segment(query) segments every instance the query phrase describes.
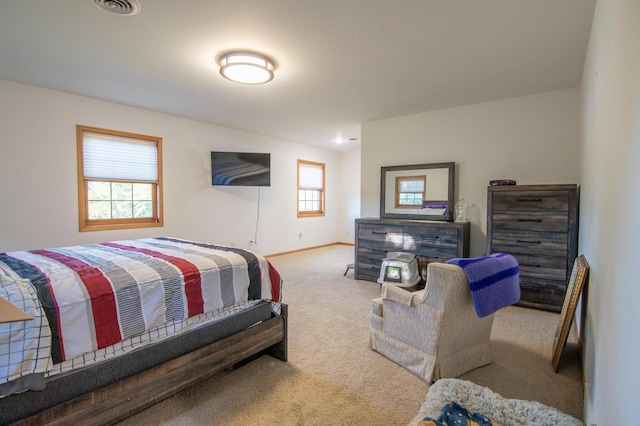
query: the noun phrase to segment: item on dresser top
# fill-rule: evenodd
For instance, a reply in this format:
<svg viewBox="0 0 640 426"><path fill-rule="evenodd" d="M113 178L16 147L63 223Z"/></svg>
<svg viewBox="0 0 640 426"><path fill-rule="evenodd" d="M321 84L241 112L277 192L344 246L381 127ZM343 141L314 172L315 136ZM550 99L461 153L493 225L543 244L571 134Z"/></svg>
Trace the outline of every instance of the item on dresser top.
<svg viewBox="0 0 640 426"><path fill-rule="evenodd" d="M500 179L502 180L491 180L490 183L491 186L513 185L516 185L516 181L514 180Z"/></svg>
<svg viewBox="0 0 640 426"><path fill-rule="evenodd" d="M465 222L469 221L468 214L468 203L464 197L463 197L456 203L455 208L455 216L454 220L457 222Z"/></svg>
<svg viewBox="0 0 640 426"><path fill-rule="evenodd" d="M447 163L438 163L381 167L380 204L380 218L387 219L446 221L451 221L454 201L455 162Z"/></svg>

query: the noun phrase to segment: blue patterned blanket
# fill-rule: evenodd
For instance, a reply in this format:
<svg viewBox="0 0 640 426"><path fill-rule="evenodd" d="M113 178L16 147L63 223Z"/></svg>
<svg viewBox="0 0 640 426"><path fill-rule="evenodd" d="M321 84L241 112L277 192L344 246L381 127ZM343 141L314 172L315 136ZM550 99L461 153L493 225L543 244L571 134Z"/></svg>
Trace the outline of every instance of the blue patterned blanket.
<svg viewBox="0 0 640 426"><path fill-rule="evenodd" d="M505 253L496 253L491 255L477 258L458 258L450 259L445 263L458 265L464 270L468 277L475 309L478 317L487 316L504 307L509 306L519 301L520 297L519 272L519 264L513 256Z"/></svg>

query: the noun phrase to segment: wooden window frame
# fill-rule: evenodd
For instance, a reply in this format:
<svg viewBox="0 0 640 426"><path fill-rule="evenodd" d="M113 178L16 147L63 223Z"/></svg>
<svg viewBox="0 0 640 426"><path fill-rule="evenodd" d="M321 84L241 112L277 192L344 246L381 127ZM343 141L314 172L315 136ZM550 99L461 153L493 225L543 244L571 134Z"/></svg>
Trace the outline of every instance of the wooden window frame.
<svg viewBox="0 0 640 426"><path fill-rule="evenodd" d="M298 159L297 164L297 187L296 196L297 216L298 218L307 217L318 217L325 216L326 182L326 167L325 163L311 161ZM301 187L300 184L300 164L304 164L321 167L322 169L322 189ZM300 211L300 197L299 195L301 190L310 190L319 191L320 199L320 204L319 206L320 210L316 211Z"/></svg>
<svg viewBox="0 0 640 426"><path fill-rule="evenodd" d="M415 181L422 180L423 182L422 200L424 201L425 199L427 179L426 175L418 175L414 176L396 176L395 181L395 198L394 202L397 209L415 209L419 208L422 209L422 205L408 204L400 204L400 196L401 192L400 189L400 185L402 181Z"/></svg>
<svg viewBox="0 0 640 426"><path fill-rule="evenodd" d="M151 136L81 125L76 125L77 148L79 228L80 232L160 227L164 226L163 217L162 139L162 138ZM157 182L115 179L100 179L84 178L84 132L93 133L154 142L157 148L157 162L158 178ZM107 182L144 183L152 185L152 194L153 218L126 218L93 220L89 219L88 183L92 181Z"/></svg>

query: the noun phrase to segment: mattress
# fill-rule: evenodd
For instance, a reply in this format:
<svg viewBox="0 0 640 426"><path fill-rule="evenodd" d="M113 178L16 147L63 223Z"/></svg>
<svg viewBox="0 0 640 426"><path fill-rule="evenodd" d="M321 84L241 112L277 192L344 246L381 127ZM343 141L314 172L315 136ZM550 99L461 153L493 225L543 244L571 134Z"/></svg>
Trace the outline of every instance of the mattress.
<svg viewBox="0 0 640 426"><path fill-rule="evenodd" d="M54 375L120 355L209 321L243 310L260 300L280 302L282 279L265 258L247 250L173 238L160 237L40 250L2 253L0 257L0 295L32 316L35 320L0 325L0 390L0 395L6 395L7 383L12 392L39 387L37 377Z"/></svg>

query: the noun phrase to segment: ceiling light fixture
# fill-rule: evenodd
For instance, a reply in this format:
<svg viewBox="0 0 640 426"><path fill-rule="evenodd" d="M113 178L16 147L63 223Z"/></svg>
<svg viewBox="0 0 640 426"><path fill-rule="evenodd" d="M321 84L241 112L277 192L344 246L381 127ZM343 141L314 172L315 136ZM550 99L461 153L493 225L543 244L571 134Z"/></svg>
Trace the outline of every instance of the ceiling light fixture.
<svg viewBox="0 0 640 426"><path fill-rule="evenodd" d="M353 137L347 138L337 137L337 138L332 140L334 143L339 144L350 142L354 142L358 141L358 138Z"/></svg>
<svg viewBox="0 0 640 426"><path fill-rule="evenodd" d="M220 74L227 79L234 82L246 84L263 84L271 81L274 77L274 65L272 61L263 55L251 52L233 52L222 55L219 60Z"/></svg>

